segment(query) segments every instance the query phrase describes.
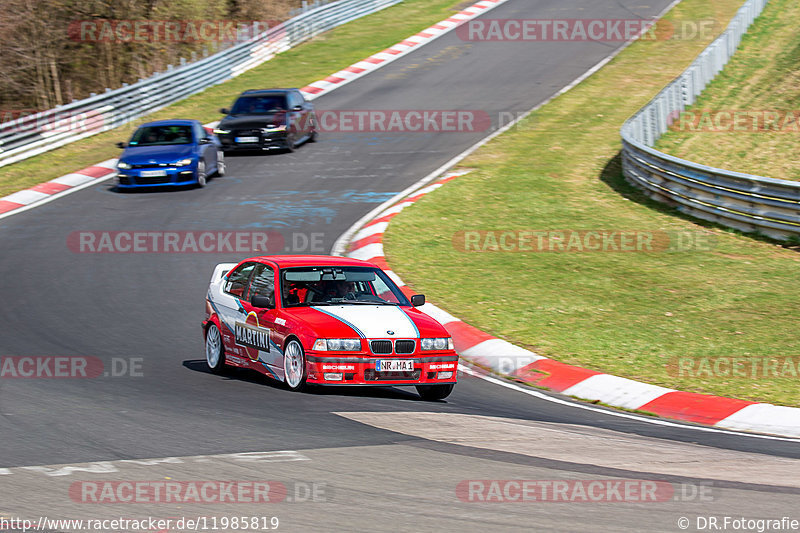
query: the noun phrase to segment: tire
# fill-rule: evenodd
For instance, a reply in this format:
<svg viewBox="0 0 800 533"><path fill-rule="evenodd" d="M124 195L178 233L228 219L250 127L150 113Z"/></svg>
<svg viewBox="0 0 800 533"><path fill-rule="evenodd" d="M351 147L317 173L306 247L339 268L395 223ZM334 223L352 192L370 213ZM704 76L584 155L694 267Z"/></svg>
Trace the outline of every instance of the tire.
<svg viewBox="0 0 800 533"><path fill-rule="evenodd" d="M312 120L311 129L311 133L309 137L307 142L310 143L314 143L318 141L319 134L317 129L318 125L316 120Z"/></svg>
<svg viewBox="0 0 800 533"><path fill-rule="evenodd" d="M216 177L224 177L226 173L226 165L224 157L224 151L217 151L217 164Z"/></svg>
<svg viewBox="0 0 800 533"><path fill-rule="evenodd" d="M211 324L208 328L206 334L206 362L212 373L219 374L224 373L229 367L226 363L224 350L221 335L218 328L215 324Z"/></svg>
<svg viewBox="0 0 800 533"><path fill-rule="evenodd" d="M452 384L436 385L417 385L416 388L421 398L426 401L432 401L441 400L449 396L455 385L451 383Z"/></svg>
<svg viewBox="0 0 800 533"><path fill-rule="evenodd" d="M294 133L291 132L287 133L284 149L288 153L293 153L297 148L295 137Z"/></svg>
<svg viewBox="0 0 800 533"><path fill-rule="evenodd" d="M292 339L287 344L284 351L284 379L288 388L293 391L299 391L305 388L306 382L306 378L305 357L303 348L299 341Z"/></svg>
<svg viewBox="0 0 800 533"><path fill-rule="evenodd" d="M198 163L196 172L197 176L197 187L202 188L206 186L207 182L207 177L206 166L204 161L199 161Z"/></svg>

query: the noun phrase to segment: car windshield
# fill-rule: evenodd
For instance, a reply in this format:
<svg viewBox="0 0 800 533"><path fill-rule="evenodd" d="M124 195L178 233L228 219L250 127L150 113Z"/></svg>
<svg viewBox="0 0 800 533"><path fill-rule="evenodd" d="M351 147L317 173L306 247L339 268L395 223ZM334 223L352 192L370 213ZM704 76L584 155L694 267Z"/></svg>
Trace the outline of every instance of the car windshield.
<svg viewBox="0 0 800 533"><path fill-rule="evenodd" d="M283 269L281 275L282 288L281 292L284 307L327 305L392 305L411 306L407 299L393 281L378 268L362 267L321 267L309 267Z"/></svg>
<svg viewBox="0 0 800 533"><path fill-rule="evenodd" d="M230 114L244 114L249 115L270 114L286 110L286 98L282 95L268 95L266 96L260 96L240 97L235 103Z"/></svg>
<svg viewBox="0 0 800 533"><path fill-rule="evenodd" d="M129 144L131 146L179 145L192 144L192 131L190 126L180 125L163 125L161 126L145 126L138 129L134 134Z"/></svg>

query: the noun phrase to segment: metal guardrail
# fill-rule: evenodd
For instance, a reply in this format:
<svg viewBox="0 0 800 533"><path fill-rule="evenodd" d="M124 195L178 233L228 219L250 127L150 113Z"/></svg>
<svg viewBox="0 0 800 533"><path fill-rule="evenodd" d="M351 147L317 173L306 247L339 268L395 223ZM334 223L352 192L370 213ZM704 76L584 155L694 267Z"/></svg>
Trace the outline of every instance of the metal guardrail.
<svg viewBox="0 0 800 533"><path fill-rule="evenodd" d="M222 51L193 62L182 61L181 65L132 84L43 112L0 124L0 167L11 164L122 125L236 76L267 61L275 55L330 29L401 2L403 0L339 0L335 2L306 4L299 14L285 22L245 42L234 45Z"/></svg>
<svg viewBox="0 0 800 533"><path fill-rule="evenodd" d="M628 181L641 188L652 198L674 206L687 214L747 232L757 232L776 239L784 240L800 237L800 183L719 169L674 157L651 148L686 107L693 104L697 97L733 56L749 26L763 10L768 0L748 0L740 9L725 31L701 53L687 69L623 125L621 133L623 143L622 156L623 172Z"/></svg>

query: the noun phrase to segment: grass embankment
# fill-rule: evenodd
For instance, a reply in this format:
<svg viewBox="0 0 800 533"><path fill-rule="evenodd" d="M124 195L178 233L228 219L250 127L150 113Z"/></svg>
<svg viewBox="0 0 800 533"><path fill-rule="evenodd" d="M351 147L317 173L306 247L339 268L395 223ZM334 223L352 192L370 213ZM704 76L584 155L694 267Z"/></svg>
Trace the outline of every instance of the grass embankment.
<svg viewBox="0 0 800 533"><path fill-rule="evenodd" d="M222 118L218 111L222 107L229 107L237 95L246 89L277 87L302 87L350 65L452 15L462 3L455 0L406 0L400 4L344 25L277 56L271 60L225 83L218 85L124 126L0 169L0 197L119 155L119 150L113 145L117 142L127 140L137 125L147 121L170 118L196 118L205 123Z"/></svg>
<svg viewBox="0 0 800 533"><path fill-rule="evenodd" d="M778 358L799 355L800 286L797 282L800 253L712 227L698 225L651 201L624 181L619 163L620 126L694 59L710 40L653 40L636 42L592 77L531 115L520 126L494 140L464 161L461 166L475 170L430 194L394 219L385 238L388 262L410 286L450 312L474 326L557 360L656 384L691 391L799 406L798 379L789 369L779 378L738 377L724 365L678 376L676 358ZM627 230L655 236L651 252L644 242L637 252L576 252L511 252L497 251L463 252L458 232L486 230ZM669 21L718 19L721 31L742 4L742 0L685 0L668 14ZM703 237L702 245L683 252L658 251L659 232ZM538 249L536 234L522 246ZM485 248L487 239L480 237L477 244Z"/></svg>
<svg viewBox="0 0 800 533"><path fill-rule="evenodd" d="M800 19L800 3L790 0L772 0L744 37L742 45L733 58L684 116L684 122L679 120L657 145L658 149L682 158L721 168L782 179L800 180L800 159L797 155L800 136L800 35L789 21ZM737 111L740 118L734 119Z"/></svg>

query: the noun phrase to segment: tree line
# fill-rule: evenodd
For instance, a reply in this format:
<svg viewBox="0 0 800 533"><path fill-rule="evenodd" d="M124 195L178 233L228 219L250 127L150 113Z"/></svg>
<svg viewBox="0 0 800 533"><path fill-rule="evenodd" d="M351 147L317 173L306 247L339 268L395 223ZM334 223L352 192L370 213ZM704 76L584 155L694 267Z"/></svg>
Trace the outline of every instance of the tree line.
<svg viewBox="0 0 800 533"><path fill-rule="evenodd" d="M260 21L256 28L265 28L288 18L291 10L300 7L302 0L0 0L0 90L0 123L21 113L44 110L130 83L180 63L181 58L194 59L205 51L212 53L230 45L231 35L245 36L253 21Z"/></svg>

